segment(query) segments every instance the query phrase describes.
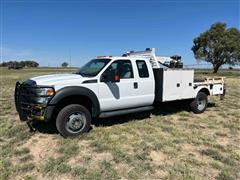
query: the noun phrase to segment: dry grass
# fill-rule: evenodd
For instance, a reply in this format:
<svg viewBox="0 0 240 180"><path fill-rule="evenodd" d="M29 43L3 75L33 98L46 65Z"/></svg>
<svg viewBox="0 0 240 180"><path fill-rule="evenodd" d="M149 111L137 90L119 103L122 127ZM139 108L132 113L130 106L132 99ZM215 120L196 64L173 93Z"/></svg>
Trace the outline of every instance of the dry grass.
<svg viewBox="0 0 240 180"><path fill-rule="evenodd" d="M14 105L13 95L15 82L33 76L44 74L67 71L63 69L9 70L1 69L0 128L0 179L97 179L215 179L240 179L239 169L240 165L240 133L239 75L237 71L223 71L219 73L226 77L227 88L227 92L225 100L221 101L216 97L210 97L210 106L204 114L197 115L188 111L184 104L169 103L156 109L150 113L143 113L105 119L96 120L93 125L91 132L74 139L65 139L58 135L55 129L49 124L42 123L37 125L38 131L34 133L29 132L27 125L19 120ZM198 75L202 76L201 72Z"/></svg>

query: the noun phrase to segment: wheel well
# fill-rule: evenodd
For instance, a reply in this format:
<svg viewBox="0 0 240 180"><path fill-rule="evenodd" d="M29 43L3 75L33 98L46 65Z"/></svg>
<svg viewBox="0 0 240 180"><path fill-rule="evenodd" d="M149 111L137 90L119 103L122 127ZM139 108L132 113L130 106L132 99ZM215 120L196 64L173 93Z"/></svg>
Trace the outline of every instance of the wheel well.
<svg viewBox="0 0 240 180"><path fill-rule="evenodd" d="M210 95L210 93L208 89L207 88L203 88L198 92L202 92L206 94L206 95Z"/></svg>
<svg viewBox="0 0 240 180"><path fill-rule="evenodd" d="M92 116L92 110L93 104L91 100L87 97L82 95L75 95L73 96L69 96L64 98L59 101L54 109L53 114L51 119L54 120L56 120L56 118L61 109L68 105L73 104L78 104L82 105L89 110L89 111Z"/></svg>

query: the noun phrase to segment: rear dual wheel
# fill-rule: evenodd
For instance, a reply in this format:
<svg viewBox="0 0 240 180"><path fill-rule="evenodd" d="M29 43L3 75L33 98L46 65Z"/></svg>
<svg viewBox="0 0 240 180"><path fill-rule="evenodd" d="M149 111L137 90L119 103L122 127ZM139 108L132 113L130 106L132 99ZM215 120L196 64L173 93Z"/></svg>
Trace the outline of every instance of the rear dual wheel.
<svg viewBox="0 0 240 180"><path fill-rule="evenodd" d="M72 104L63 108L58 114L56 121L56 125L57 129L62 136L67 137L71 137L76 136L83 133L88 132L89 129L91 124L91 115L87 108L84 107L84 106L77 104Z"/></svg>
<svg viewBox="0 0 240 180"><path fill-rule="evenodd" d="M203 113L207 107L208 103L207 95L205 93L201 92L199 92L194 100L190 103L190 107L193 112L197 114Z"/></svg>

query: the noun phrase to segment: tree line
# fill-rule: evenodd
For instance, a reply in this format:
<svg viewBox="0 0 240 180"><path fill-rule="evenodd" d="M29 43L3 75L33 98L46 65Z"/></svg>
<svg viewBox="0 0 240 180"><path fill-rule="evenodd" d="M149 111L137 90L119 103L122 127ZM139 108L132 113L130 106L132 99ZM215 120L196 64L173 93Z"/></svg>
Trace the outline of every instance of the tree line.
<svg viewBox="0 0 240 180"><path fill-rule="evenodd" d="M26 67L30 68L34 68L39 66L39 63L38 63L34 61L7 61L9 62L4 62L0 63L0 67L8 67L10 69L18 69Z"/></svg>

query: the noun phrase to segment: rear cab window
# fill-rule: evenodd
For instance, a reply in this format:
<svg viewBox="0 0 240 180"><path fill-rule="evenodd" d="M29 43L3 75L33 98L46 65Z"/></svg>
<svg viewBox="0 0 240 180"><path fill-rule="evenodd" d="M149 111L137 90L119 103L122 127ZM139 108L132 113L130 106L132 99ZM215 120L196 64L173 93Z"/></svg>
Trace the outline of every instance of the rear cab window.
<svg viewBox="0 0 240 180"><path fill-rule="evenodd" d="M148 78L149 76L149 74L147 66L145 61L143 60L136 60L137 70L138 68L138 73L140 78Z"/></svg>

